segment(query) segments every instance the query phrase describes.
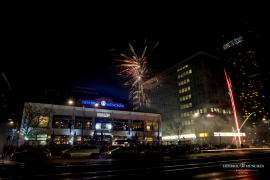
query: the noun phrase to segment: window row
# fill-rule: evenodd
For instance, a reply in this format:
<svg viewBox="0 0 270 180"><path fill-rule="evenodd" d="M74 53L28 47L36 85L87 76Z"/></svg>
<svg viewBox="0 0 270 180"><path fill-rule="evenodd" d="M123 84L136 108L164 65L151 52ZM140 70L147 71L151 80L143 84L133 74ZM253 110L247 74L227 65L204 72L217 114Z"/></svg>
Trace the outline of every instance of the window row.
<svg viewBox="0 0 270 180"><path fill-rule="evenodd" d="M189 125L194 124L194 121L193 120L187 120L189 121L184 121L183 120L182 125Z"/></svg>
<svg viewBox="0 0 270 180"><path fill-rule="evenodd" d="M182 71L180 70L184 69L188 67L188 65L186 65L182 67L178 69L177 68L177 72Z"/></svg>
<svg viewBox="0 0 270 180"><path fill-rule="evenodd" d="M228 109L228 110L223 109L219 108L211 108L211 112L215 112L219 113L230 114L232 113L231 110ZM206 108L205 107L205 109L206 109Z"/></svg>
<svg viewBox="0 0 270 180"><path fill-rule="evenodd" d="M192 103L188 103L183 105L182 106L181 104L180 109L184 109L187 108L192 107Z"/></svg>
<svg viewBox="0 0 270 180"><path fill-rule="evenodd" d="M181 112L181 117L187 117L193 115L193 111L188 112L182 113ZM194 110L194 112L195 112L195 111Z"/></svg>
<svg viewBox="0 0 270 180"><path fill-rule="evenodd" d="M186 87L182 89L179 90L179 94L189 91L190 91L190 86Z"/></svg>
<svg viewBox="0 0 270 180"><path fill-rule="evenodd" d="M178 79L183 77L187 75L192 73L192 70L191 69L187 71L182 73L179 75L178 74Z"/></svg>
<svg viewBox="0 0 270 180"><path fill-rule="evenodd" d="M187 95L182 97L180 97L180 101L184 101L190 99L191 99L191 94Z"/></svg>
<svg viewBox="0 0 270 180"><path fill-rule="evenodd" d="M186 84L190 82L189 78L186 79L178 83L179 85L180 86Z"/></svg>

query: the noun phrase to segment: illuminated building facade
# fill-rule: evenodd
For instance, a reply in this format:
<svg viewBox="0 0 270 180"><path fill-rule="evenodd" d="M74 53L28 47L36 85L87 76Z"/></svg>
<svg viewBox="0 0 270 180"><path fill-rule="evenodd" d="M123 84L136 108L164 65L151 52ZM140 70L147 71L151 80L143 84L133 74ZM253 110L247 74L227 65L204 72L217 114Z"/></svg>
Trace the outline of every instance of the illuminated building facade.
<svg viewBox="0 0 270 180"><path fill-rule="evenodd" d="M236 78L240 94L237 98L240 100L241 106L240 110L243 115L243 118L247 118L251 112L255 112L247 121L245 124L245 131L247 135L246 141L250 142L259 141L257 142L264 141L268 141L269 135L268 118L269 120L269 104L267 100L268 96L267 91L267 73L261 65L259 61L256 57L255 52L249 51L244 53L240 53L236 56L230 58L229 62L233 63L236 72Z"/></svg>
<svg viewBox="0 0 270 180"><path fill-rule="evenodd" d="M103 136L103 142L107 144L111 144L116 140L125 140L135 138L135 134L137 133L138 141L142 144L144 140L143 138L145 135L145 143L155 144L161 136L161 118L160 114L152 113L147 113L128 111L124 111L121 103L117 103L108 98L99 98L94 100L100 105L98 107L92 106L91 103L86 103L84 108L80 105L86 100L82 100L76 105L62 105L38 103L38 105L49 108L53 105L54 113L44 119L39 125L30 137L25 137L22 133L20 134L19 145L24 143L25 139L29 140L30 145L34 144L36 145L40 144L47 145L53 140L51 138L53 131L55 136L54 142L57 144L81 144L81 136L83 136L83 143L94 144L94 134L96 131L97 139L97 144L100 144L101 139ZM119 105L117 107L106 107L107 103ZM22 120L22 128L25 121L29 120L26 118ZM83 132L81 131L83 126Z"/></svg>
<svg viewBox="0 0 270 180"><path fill-rule="evenodd" d="M224 73L224 68L226 69L229 76L233 77L232 64L228 61L203 52L199 52L174 66L146 82L149 86L148 95L149 99L144 102L142 107L139 107L136 96L133 97L134 102L133 106L133 110L139 111L160 113L162 118L162 129L163 139L172 139L168 137L175 136L175 135L171 130L170 126L173 121L180 122L186 127L181 134L183 135L185 140L190 140L194 142L231 142L232 138L230 137L225 137L219 138L214 135L215 132L233 132L233 128L236 129L230 99L228 95L228 91L227 84ZM236 100L236 111L239 107L239 103ZM243 118L239 118L239 124L243 123ZM236 92L233 92L233 97L237 96ZM234 79L232 79L232 84L235 84ZM242 113L237 113L238 118L241 114Z"/></svg>

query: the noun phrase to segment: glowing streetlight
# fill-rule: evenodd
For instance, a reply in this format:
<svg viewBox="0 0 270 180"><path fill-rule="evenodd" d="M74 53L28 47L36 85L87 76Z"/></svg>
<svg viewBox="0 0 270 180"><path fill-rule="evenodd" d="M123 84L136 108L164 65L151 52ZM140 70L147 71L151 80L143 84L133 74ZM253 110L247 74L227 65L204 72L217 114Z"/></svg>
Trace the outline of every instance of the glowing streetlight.
<svg viewBox="0 0 270 180"><path fill-rule="evenodd" d="M13 121L9 122L12 124L13 124Z"/></svg>
<svg viewBox="0 0 270 180"><path fill-rule="evenodd" d="M72 104L74 102L70 100L69 103L70 104Z"/></svg>

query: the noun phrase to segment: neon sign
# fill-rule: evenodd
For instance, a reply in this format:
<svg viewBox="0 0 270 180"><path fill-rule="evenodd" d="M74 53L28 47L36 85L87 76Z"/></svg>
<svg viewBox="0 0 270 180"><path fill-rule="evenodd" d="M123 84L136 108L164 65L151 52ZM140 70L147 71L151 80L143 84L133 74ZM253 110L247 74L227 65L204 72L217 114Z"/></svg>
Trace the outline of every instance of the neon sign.
<svg viewBox="0 0 270 180"><path fill-rule="evenodd" d="M225 44L226 45L223 45L224 50L229 48L230 47L235 46L233 45L238 44L243 41L243 37L241 35L240 37L233 39L235 40L230 40L230 42Z"/></svg>
<svg viewBox="0 0 270 180"><path fill-rule="evenodd" d="M123 104L115 103L107 103L104 101L100 101L102 102L97 102L98 105L101 105L105 107L113 107L120 108L124 108L124 105ZM84 101L83 99L82 104L89 105L95 105L96 101L93 101L89 100L91 101L85 100Z"/></svg>

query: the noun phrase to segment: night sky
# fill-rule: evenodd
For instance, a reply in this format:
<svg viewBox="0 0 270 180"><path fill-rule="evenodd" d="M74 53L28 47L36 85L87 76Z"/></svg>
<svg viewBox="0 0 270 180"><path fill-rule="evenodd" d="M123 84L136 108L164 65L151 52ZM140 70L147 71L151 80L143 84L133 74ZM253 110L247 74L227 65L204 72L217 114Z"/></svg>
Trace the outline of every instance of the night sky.
<svg viewBox="0 0 270 180"><path fill-rule="evenodd" d="M17 8L5 8L4 15L1 19L1 73L5 74L10 83L11 87L18 88L23 83L27 84L28 80L36 80L41 81L45 80L62 82L72 79L82 79L91 82L97 82L122 88L121 84L125 81L116 76L112 70L115 65L114 60L121 53L128 53L129 48L128 43L132 45L136 52L142 48L147 38L148 53L158 41L158 45L148 57L149 69L153 74L157 74L176 64L200 51L208 53L226 59L241 51L254 51L267 64L269 57L269 20L264 4L257 8L253 5L244 5L248 8L238 5L221 5L217 6L209 5L193 5L188 7L179 5L160 5L97 5L93 6L87 5L57 5L56 9L46 5L24 9L17 5L13 6ZM244 36L242 43L223 51L223 45L240 36ZM1 89L8 88L1 74Z"/></svg>

